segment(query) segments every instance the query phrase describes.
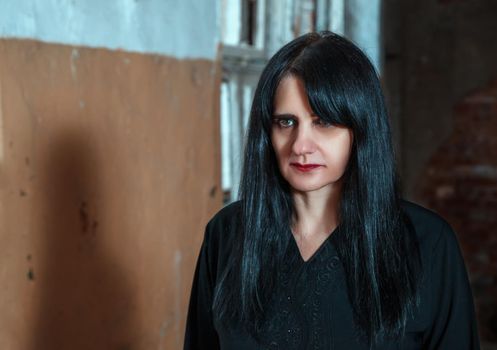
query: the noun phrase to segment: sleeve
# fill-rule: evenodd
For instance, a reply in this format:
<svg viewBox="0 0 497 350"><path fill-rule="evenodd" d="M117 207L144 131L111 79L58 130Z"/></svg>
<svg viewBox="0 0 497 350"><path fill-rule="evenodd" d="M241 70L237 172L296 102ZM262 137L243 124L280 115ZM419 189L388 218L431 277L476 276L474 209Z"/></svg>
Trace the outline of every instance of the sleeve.
<svg viewBox="0 0 497 350"><path fill-rule="evenodd" d="M210 261L213 257L209 256L209 250L208 238L210 225L208 223L197 263L191 293L185 335L184 350L193 350L204 349L215 350L220 348L218 336L213 324L212 309L214 282Z"/></svg>
<svg viewBox="0 0 497 350"><path fill-rule="evenodd" d="M431 270L432 324L428 331L426 349L462 349L466 350L480 349L477 326L471 289L463 259L455 234L448 224L444 223L438 239L433 248Z"/></svg>

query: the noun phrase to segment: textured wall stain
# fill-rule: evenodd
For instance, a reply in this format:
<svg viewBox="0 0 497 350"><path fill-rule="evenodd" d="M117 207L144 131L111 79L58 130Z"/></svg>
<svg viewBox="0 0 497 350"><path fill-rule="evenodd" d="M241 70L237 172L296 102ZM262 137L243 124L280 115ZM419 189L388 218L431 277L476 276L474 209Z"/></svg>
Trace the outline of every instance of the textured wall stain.
<svg viewBox="0 0 497 350"><path fill-rule="evenodd" d="M169 333L169 331L172 325L171 319L170 318L166 318L161 324L160 331L160 336L159 334L160 339L159 346L159 350L162 350L164 347L164 345L166 337Z"/></svg>
<svg viewBox="0 0 497 350"><path fill-rule="evenodd" d="M79 210L80 221L81 223L81 229L83 233L86 233L88 231L89 223L88 215L87 210L87 203L84 201L82 201Z"/></svg>
<svg viewBox="0 0 497 350"><path fill-rule="evenodd" d="M77 81L77 62L79 58L79 52L77 48L73 48L71 52L70 59L71 74L74 81Z"/></svg>
<svg viewBox="0 0 497 350"><path fill-rule="evenodd" d="M99 224L97 220L91 217L89 207L87 202L85 201L81 201L78 212L80 220L81 228L83 235L89 233L91 237L95 236L98 225Z"/></svg>
<svg viewBox="0 0 497 350"><path fill-rule="evenodd" d="M27 275L28 280L33 281L34 281L34 272L32 268L29 268Z"/></svg>
<svg viewBox="0 0 497 350"><path fill-rule="evenodd" d="M180 326L180 320L183 319L183 311L181 303L183 294L182 279L185 276L182 276L182 263L183 259L182 252L177 249L174 253L174 279L175 283L174 300L174 328L176 339L176 343L179 348L183 340L182 334L179 332Z"/></svg>

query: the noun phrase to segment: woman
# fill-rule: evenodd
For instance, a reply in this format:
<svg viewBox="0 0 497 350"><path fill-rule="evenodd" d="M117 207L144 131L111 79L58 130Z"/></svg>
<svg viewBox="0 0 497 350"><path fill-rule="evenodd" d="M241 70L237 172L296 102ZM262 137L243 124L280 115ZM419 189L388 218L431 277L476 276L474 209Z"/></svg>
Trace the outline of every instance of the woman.
<svg viewBox="0 0 497 350"><path fill-rule="evenodd" d="M194 278L185 338L185 349L476 349L479 345L472 298L465 268L455 236L449 225L434 213L399 198L388 120L378 77L370 62L360 50L346 39L329 32L307 34L292 41L274 55L263 72L256 90L250 118L239 201L224 208L208 223Z"/></svg>

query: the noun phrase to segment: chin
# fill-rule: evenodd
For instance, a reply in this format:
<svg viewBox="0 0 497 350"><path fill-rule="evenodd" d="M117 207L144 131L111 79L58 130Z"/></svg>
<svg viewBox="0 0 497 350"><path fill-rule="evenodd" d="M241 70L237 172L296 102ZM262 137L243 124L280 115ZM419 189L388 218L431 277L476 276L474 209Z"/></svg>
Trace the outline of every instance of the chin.
<svg viewBox="0 0 497 350"><path fill-rule="evenodd" d="M291 188L296 191L301 192L310 192L319 190L329 185L331 184L329 182L317 181L308 181L310 180L305 181L299 180L301 181L296 181L292 179L291 178L288 182Z"/></svg>

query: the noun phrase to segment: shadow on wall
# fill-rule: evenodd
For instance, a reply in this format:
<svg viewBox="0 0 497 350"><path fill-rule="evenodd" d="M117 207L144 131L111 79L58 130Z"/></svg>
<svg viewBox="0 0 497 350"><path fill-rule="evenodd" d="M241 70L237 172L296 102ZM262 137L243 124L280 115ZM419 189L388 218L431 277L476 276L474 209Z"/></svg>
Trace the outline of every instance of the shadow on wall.
<svg viewBox="0 0 497 350"><path fill-rule="evenodd" d="M96 158L88 137L80 130L64 132L50 144L50 150L40 163L40 201L37 206L42 210L40 227L34 228L34 232L39 235L36 239L40 247L39 265L34 276L38 309L33 321L34 327L28 349L33 350L45 349L49 350L62 349L80 350L97 349L132 349L132 339L127 339L137 327L134 311L135 307L127 277L112 254L106 251L105 242L105 199L99 186L99 172L96 166Z"/></svg>
<svg viewBox="0 0 497 350"><path fill-rule="evenodd" d="M440 213L452 224L457 233L464 255L472 285L478 317L479 329L483 348L493 349L497 344L497 238L494 233L497 221L497 78L490 84L463 98L455 107L454 124L453 132L432 157L429 162L420 187L421 199L426 205Z"/></svg>

